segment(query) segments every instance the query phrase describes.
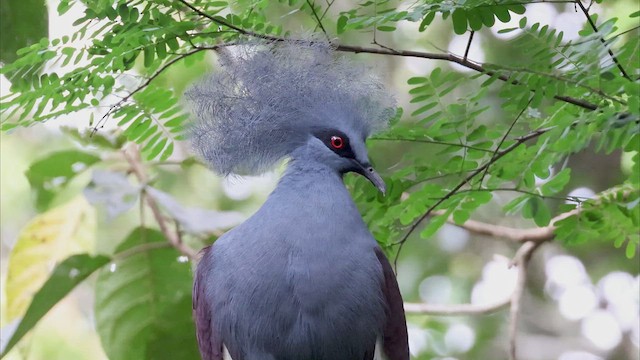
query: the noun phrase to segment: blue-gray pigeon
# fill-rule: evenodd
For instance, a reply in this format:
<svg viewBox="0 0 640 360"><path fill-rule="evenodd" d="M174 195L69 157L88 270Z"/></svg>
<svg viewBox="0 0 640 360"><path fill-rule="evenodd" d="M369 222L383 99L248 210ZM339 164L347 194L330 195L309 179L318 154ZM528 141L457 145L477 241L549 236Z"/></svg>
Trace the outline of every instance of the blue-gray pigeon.
<svg viewBox="0 0 640 360"><path fill-rule="evenodd" d="M290 159L285 173L262 207L246 221L217 239L211 247L204 249L195 274L193 306L199 348L203 360L409 360L406 322L402 300L392 267L365 224L343 182L343 175L351 171L363 175L383 193L386 185L369 163L365 141L372 132L384 128L392 115L395 103L379 81L364 68L336 55L330 45L321 41L254 43L237 47L225 57L221 71L208 77L187 92L186 97L195 119L190 131L194 149L218 174L258 174L285 158Z"/></svg>

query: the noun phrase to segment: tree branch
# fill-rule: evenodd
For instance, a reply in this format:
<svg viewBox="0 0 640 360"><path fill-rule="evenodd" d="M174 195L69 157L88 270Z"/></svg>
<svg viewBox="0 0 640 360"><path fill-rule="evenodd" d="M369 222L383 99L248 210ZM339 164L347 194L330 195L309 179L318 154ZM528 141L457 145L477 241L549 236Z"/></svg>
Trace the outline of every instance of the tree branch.
<svg viewBox="0 0 640 360"><path fill-rule="evenodd" d="M591 198L576 196L568 196L564 197L560 196L542 195L541 193L532 191L525 190L515 187L498 187L494 188L471 188L457 191L457 194L468 192L515 192L519 193L526 194L544 199L550 199L564 201L569 201L581 203ZM438 198L430 198L433 199L440 199Z"/></svg>
<svg viewBox="0 0 640 360"><path fill-rule="evenodd" d="M311 0L306 0L307 5L309 6L315 19L317 23L316 27L314 31L319 27L327 39L329 42L330 40L329 36L322 23L321 19L318 15L315 9L315 2L309 1Z"/></svg>
<svg viewBox="0 0 640 360"><path fill-rule="evenodd" d="M533 253L541 243L528 241L519 248L512 263L514 265L518 267L518 275L515 289L511 297L510 316L508 335L509 337L509 350L510 360L517 360L516 347L517 329L520 311L520 305L522 296L526 285L527 273L527 267Z"/></svg>
<svg viewBox="0 0 640 360"><path fill-rule="evenodd" d="M504 239L514 242L520 243L531 242L538 243L552 240L555 236L554 232L556 228L555 223L565 218L578 213L577 208L566 213L562 213L551 220L550 225L544 227L534 228L528 228L522 229L492 224L474 220L468 220L463 224L456 224L451 216L446 222L464 229L474 234ZM434 215L443 213L445 212L434 212Z"/></svg>
<svg viewBox="0 0 640 360"><path fill-rule="evenodd" d="M378 54L396 56L413 57L437 60L441 60L456 63L467 68L483 73L489 76L494 76L496 73L485 68L480 64L465 59L453 54L445 54L421 52L404 50L394 50L383 48L370 48L348 45L337 45L335 50L346 52ZM555 99L575 105L590 111L594 111L598 109L597 105L584 100L566 96L554 95ZM514 85L521 85L521 83L515 80L510 80L506 75L497 75L498 79L505 82L509 82Z"/></svg>
<svg viewBox="0 0 640 360"><path fill-rule="evenodd" d="M93 128L91 132L92 135L96 133L103 125L107 118L112 114L125 103L131 99L135 94L141 91L147 87L151 82L159 76L170 67L177 62L185 58L202 51L209 49L210 48L197 48L184 54L181 54L177 57L166 63L161 67L152 75L146 79L143 83L130 92L116 103L110 106L109 110L107 112L96 124Z"/></svg>
<svg viewBox="0 0 640 360"><path fill-rule="evenodd" d="M475 32L476 31L470 31L470 33L467 45L464 53L463 60L466 61L467 61L469 50L470 52L470 47L472 43Z"/></svg>
<svg viewBox="0 0 640 360"><path fill-rule="evenodd" d="M631 81L632 80L619 61L611 49L607 45L607 43L603 37L599 36L600 41L606 48L608 53L620 71L623 77ZM580 0L576 0L575 4L576 3L583 13L595 34L600 35L598 29L596 25L590 17L588 9L584 6Z"/></svg>
<svg viewBox="0 0 640 360"><path fill-rule="evenodd" d="M488 149L481 148L459 143L455 143L440 141L433 140L426 138L398 138L389 136L379 135L375 135L367 139L369 140L378 141L400 141L413 142L426 143L438 145L450 146L459 147L463 148L470 149L482 152L493 153L493 151Z"/></svg>
<svg viewBox="0 0 640 360"><path fill-rule="evenodd" d="M192 260L196 258L197 252L184 244L177 233L172 231L169 227L166 220L163 216L157 203L151 196L145 196L144 198L147 204L152 211L154 217L159 226L161 231L169 243L178 251ZM124 149L122 152L124 156L138 180L141 184L145 184L148 182L148 178L142 164L139 152L135 146L132 146L128 149Z"/></svg>
<svg viewBox="0 0 640 360"><path fill-rule="evenodd" d="M474 220L468 220L462 224L456 224L452 217L447 218L447 222L453 225L457 226L477 235L481 235L504 239L518 243L525 243L529 242L536 243L540 243L553 240L555 237L556 224L560 221L574 215L580 214L584 207L579 206L571 210L560 214L550 220L549 225L542 227L521 229L492 224ZM610 191L615 191L620 188L614 188L606 192L602 193L590 200L597 203L607 196ZM444 211L432 211L432 216L444 214ZM624 191L625 199L633 192L629 191Z"/></svg>
<svg viewBox="0 0 640 360"><path fill-rule="evenodd" d="M405 312L416 314L430 315L451 316L478 315L495 313L509 305L511 301L510 296L502 300L494 303L477 305L471 304L448 304L444 305L438 304L414 303L405 303L404 306Z"/></svg>
<svg viewBox="0 0 640 360"><path fill-rule="evenodd" d="M483 165L473 171L464 179L444 196L437 201L422 215L412 224L404 235L396 244L402 245L423 220L430 216L437 207L452 196L475 177L482 172L488 167L524 143L541 135L549 131L551 128L544 128L529 133L516 139L515 143L500 151ZM398 251L399 254L401 248Z"/></svg>
<svg viewBox="0 0 640 360"><path fill-rule="evenodd" d="M332 1L325 0L327 6L324 11L320 17L320 20L323 20L326 15L327 14L329 10L332 6L334 4L335 0L330 0Z"/></svg>
<svg viewBox="0 0 640 360"><path fill-rule="evenodd" d="M515 126L517 122L528 108L531 103L533 99L532 95L527 103L516 117L512 122L498 144L493 154L490 163L496 156L498 151ZM484 170L483 174L479 182L479 187L481 187L488 172L491 165L489 164Z"/></svg>
<svg viewBox="0 0 640 360"><path fill-rule="evenodd" d="M193 11L200 16L205 18L219 25L227 27L234 30L243 35L274 41L284 41L285 39L283 38L257 33L250 31L244 29L227 22L221 17L215 17L204 12L189 3L185 0L177 0L181 3Z"/></svg>
<svg viewBox="0 0 640 360"><path fill-rule="evenodd" d="M515 344L515 332L511 329L516 329L518 318L520 300L523 294L526 277L526 271L528 263L533 253L539 246L541 242L526 241L518 250L509 266L518 266L518 279L516 285L512 294L504 299L488 304L449 304L445 305L437 304L415 303L404 303L405 312L410 313L428 315L451 316L480 315L494 313L510 305L510 309L511 317L509 331L510 344ZM514 345L510 345L510 352L516 351Z"/></svg>
<svg viewBox="0 0 640 360"><path fill-rule="evenodd" d="M492 77L497 74L493 71L487 70L480 64L471 61L453 54L442 54L403 50L397 50L386 48L371 48L341 44L334 44L336 51L356 53L365 53L385 55L423 58L435 60L442 60L452 62ZM290 39L252 32L229 23L219 17L212 16L200 10L189 3L185 0L177 0L199 15L208 19L215 23L232 29L243 35L273 41L309 42L307 40L300 40ZM581 99L577 99L572 97L556 95L555 99L575 105L591 111L598 109L597 105ZM515 80L510 80L506 75L497 75L497 79L517 85L521 84Z"/></svg>

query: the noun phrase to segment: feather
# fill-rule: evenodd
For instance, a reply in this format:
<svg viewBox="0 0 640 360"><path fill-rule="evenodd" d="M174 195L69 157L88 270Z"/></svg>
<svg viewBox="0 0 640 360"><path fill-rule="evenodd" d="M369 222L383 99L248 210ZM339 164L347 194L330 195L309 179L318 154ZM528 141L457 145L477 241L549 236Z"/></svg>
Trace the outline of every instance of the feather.
<svg viewBox="0 0 640 360"><path fill-rule="evenodd" d="M394 111L395 102L384 88L380 80L370 75L364 66L357 65L342 57L336 57L333 47L325 41L311 40L307 41L262 42L245 44L234 48L235 52L225 59L219 72L208 76L186 92L186 100L194 120L189 129L192 145L196 153L221 175L238 174L257 174L267 170L298 147L306 142L313 128L348 128L365 138L373 132L385 128Z"/></svg>
<svg viewBox="0 0 640 360"><path fill-rule="evenodd" d="M375 253L383 269L385 280L383 291L387 306L387 316L385 326L383 331L382 350L389 360L409 360L409 356L408 335L402 297L397 282L396 277L390 264L380 247L375 247Z"/></svg>

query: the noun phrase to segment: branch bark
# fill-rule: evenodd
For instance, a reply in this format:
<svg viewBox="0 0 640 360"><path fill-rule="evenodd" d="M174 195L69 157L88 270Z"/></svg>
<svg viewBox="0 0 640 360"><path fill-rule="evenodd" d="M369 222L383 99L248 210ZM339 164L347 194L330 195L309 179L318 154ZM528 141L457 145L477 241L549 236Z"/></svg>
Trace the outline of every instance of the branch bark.
<svg viewBox="0 0 640 360"><path fill-rule="evenodd" d="M511 298L509 297L497 302L488 304L437 304L415 303L405 303L404 308L407 313L430 315L449 316L480 315L493 313L501 310L511 303Z"/></svg>
<svg viewBox="0 0 640 360"><path fill-rule="evenodd" d="M537 242L528 241L521 246L518 250L512 264L518 267L518 275L516 285L510 301L510 317L508 334L509 338L509 350L510 360L517 360L517 330L520 312L521 299L523 295L526 284L528 264L534 251L536 250L541 243Z"/></svg>
<svg viewBox="0 0 640 360"><path fill-rule="evenodd" d="M183 243L178 233L171 230L156 201L150 196L145 196L144 198L152 213L161 231L169 243L178 251L192 260L196 259L197 252ZM123 150L123 154L130 166L135 176L141 184L145 184L149 181L141 161L139 152L137 149L136 144L128 148Z"/></svg>
<svg viewBox="0 0 640 360"><path fill-rule="evenodd" d="M553 240L556 237L554 233L556 228L555 223L568 217L580 213L580 207L573 210L560 214L552 219L549 225L544 227L530 228L516 228L499 225L473 220L468 220L463 224L456 224L451 216L446 222L464 229L474 234L504 239L518 243L525 243L527 242L540 243ZM431 215L439 215L444 214L444 211L436 211Z"/></svg>

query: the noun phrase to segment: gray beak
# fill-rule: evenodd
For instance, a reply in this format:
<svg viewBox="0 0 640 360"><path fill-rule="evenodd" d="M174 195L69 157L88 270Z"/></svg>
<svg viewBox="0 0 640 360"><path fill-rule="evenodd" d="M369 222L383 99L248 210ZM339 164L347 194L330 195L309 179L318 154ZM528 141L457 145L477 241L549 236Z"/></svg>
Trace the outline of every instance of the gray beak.
<svg viewBox="0 0 640 360"><path fill-rule="evenodd" d="M386 193L386 186L383 179L381 177L373 168L370 164L362 164L357 161L353 161L356 165L357 170L356 172L362 175L368 179L383 195Z"/></svg>

